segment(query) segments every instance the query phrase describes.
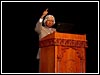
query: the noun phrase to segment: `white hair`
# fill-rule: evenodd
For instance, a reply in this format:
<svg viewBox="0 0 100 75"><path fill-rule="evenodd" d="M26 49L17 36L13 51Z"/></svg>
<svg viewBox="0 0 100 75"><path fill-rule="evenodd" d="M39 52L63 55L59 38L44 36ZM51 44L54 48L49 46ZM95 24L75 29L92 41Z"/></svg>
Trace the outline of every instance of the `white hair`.
<svg viewBox="0 0 100 75"><path fill-rule="evenodd" d="M53 25L54 23L55 25L55 19L53 15L47 15L44 20L44 26L46 22L50 16L52 16L54 21Z"/></svg>

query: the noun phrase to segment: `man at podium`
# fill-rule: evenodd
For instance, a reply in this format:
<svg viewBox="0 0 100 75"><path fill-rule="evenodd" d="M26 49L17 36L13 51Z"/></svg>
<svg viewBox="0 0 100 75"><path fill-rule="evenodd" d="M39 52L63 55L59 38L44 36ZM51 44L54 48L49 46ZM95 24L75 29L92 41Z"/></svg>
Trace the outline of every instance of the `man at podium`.
<svg viewBox="0 0 100 75"><path fill-rule="evenodd" d="M39 40L41 41L40 45L41 43L41 53L40 51L40 47L37 55L37 59L41 59L39 61L39 72L44 73L85 73L86 71L86 57L85 48L87 48L87 46L86 42L87 42L86 38L86 34L83 35L75 34L70 33L71 30L73 30L73 25L67 23L63 24L59 25L57 29L51 28L55 23L55 19L53 15L47 15L48 13L48 9L46 9L43 13L36 25L35 30L39 35ZM66 33L59 33L64 31L64 27L65 27ZM44 22L44 26L42 26L43 19L45 16ZM45 36L46 36L48 35L48 38L45 38ZM60 29L63 28L61 29L63 30L59 30L59 29L60 27ZM54 31L55 33L53 34L50 33L53 33ZM51 34L49 37L48 33L49 34ZM61 25L65 25L63 26ZM56 33L55 31L57 31ZM43 43L44 41L44 45ZM67 30L68 29L70 30ZM59 32L58 31L58 29L59 31Z"/></svg>
<svg viewBox="0 0 100 75"><path fill-rule="evenodd" d="M48 9L47 9L43 13L38 22L36 23L35 31L39 34L39 40L41 40L41 38L42 38L48 35L48 34L50 34L54 32L57 30L55 28L52 28L53 25L55 24L55 19L53 15L47 15L48 14ZM39 57L39 54L40 54L40 48L37 55L37 59L41 58ZM44 26L42 25L43 24L43 19L45 17L45 19L44 19ZM46 15L47 15L47 16ZM46 16L46 17L45 16Z"/></svg>

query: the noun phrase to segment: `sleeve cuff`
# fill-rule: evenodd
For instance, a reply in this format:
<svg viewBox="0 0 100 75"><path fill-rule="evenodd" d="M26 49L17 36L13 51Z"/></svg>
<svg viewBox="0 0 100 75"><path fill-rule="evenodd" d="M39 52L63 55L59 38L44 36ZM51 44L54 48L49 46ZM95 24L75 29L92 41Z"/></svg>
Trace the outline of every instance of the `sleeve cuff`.
<svg viewBox="0 0 100 75"><path fill-rule="evenodd" d="M40 22L42 22L44 20L40 18L39 21Z"/></svg>

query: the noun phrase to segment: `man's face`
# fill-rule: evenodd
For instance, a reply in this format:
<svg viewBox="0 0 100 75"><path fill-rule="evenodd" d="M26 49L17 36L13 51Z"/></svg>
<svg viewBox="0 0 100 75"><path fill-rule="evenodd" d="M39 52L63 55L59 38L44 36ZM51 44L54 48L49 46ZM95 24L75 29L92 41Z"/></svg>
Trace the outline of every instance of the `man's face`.
<svg viewBox="0 0 100 75"><path fill-rule="evenodd" d="M49 16L47 22L46 20L46 24L48 27L52 27L54 24L54 18L51 16Z"/></svg>

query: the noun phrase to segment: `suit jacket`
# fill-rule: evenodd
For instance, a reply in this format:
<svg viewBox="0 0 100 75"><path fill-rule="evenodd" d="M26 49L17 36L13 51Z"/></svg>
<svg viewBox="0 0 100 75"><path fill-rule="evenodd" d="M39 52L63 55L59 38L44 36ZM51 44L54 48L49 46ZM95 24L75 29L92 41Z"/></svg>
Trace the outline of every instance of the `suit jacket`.
<svg viewBox="0 0 100 75"><path fill-rule="evenodd" d="M53 32L57 30L54 28L50 28L46 26L42 26L42 23L43 19L39 19L39 20L36 25L35 30L39 35L39 40L42 40L40 39L48 35L49 34L53 33ZM40 57L39 54L40 56L40 47L37 55L37 59L41 58Z"/></svg>

